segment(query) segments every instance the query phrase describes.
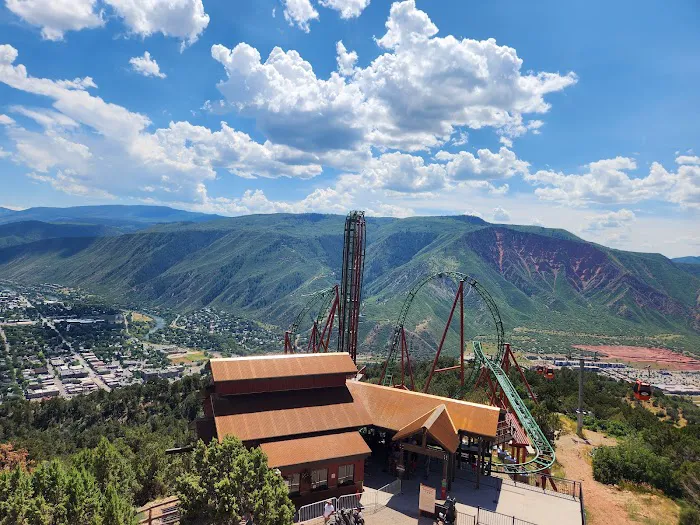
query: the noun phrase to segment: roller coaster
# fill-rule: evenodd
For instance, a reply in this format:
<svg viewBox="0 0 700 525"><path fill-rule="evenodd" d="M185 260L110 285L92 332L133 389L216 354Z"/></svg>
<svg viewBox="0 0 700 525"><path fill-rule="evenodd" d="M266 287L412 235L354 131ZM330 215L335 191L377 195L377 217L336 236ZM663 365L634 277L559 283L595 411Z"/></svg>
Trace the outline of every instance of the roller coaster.
<svg viewBox="0 0 700 525"><path fill-rule="evenodd" d="M508 373L512 365L518 371L533 402L537 403L523 372L504 337L504 328L497 305L486 289L475 279L467 274L451 271L442 271L426 276L413 286L404 300L396 323L389 339L387 356L381 368L380 385L416 390L406 327L408 315L419 293L425 286L438 280L451 279L456 285L456 293L428 376L422 391L428 392L435 374L459 371L460 389L455 397L461 398L469 390L486 385L490 403L505 410L508 431L501 445L507 444L517 451L516 458L492 465L494 471L512 475L548 472L555 460L554 450L509 378ZM364 212L351 212L346 221L343 266L343 281L339 287L335 286L312 295L300 311L285 336L285 352L326 352L329 348L336 315L341 319L338 325L338 350L347 352L356 360L357 342L362 273L364 265ZM465 289L476 292L494 327L496 351L491 357L485 354L479 341L473 341L473 359L465 360L464 307ZM444 349L448 333L453 324L459 333L459 365L438 368L439 359ZM305 348L297 344L301 322L316 312ZM394 382L394 372L398 373L398 361L400 361L400 382Z"/></svg>

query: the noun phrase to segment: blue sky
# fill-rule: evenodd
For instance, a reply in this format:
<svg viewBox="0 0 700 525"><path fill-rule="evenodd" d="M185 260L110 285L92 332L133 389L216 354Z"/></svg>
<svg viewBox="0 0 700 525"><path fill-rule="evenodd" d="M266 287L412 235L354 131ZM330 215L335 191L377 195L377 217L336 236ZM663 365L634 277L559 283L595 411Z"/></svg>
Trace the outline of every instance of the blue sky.
<svg viewBox="0 0 700 525"><path fill-rule="evenodd" d="M155 203L222 214L316 211L338 213L357 207L375 215L476 214L490 221L566 228L589 240L624 249L659 252L672 256L700 254L700 239L700 6L692 0L668 3L661 9L653 2L404 1L354 0L266 0L232 2L200 0L3 0L0 21L0 206L17 208L108 203Z"/></svg>

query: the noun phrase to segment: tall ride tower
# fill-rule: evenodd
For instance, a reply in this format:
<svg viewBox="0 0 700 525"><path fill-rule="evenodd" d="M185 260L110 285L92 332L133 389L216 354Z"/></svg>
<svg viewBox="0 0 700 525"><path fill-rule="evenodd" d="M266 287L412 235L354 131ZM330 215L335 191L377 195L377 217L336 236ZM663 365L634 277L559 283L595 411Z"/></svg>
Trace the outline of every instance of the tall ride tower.
<svg viewBox="0 0 700 525"><path fill-rule="evenodd" d="M352 211L347 216L345 226L340 304L338 351L349 353L353 361L356 362L357 352L359 318L361 302L361 293L363 277L366 238L365 237L365 222L364 211Z"/></svg>

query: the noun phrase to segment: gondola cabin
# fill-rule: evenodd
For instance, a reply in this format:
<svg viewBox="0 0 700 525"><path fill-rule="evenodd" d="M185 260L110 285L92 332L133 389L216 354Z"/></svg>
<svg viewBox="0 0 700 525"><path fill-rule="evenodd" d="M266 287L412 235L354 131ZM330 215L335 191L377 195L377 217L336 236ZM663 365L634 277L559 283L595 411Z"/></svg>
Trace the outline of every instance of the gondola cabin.
<svg viewBox="0 0 700 525"><path fill-rule="evenodd" d="M555 370L551 367L546 367L544 371L544 376L546 379L553 380L555 376L554 371Z"/></svg>
<svg viewBox="0 0 700 525"><path fill-rule="evenodd" d="M652 393L652 389L650 383L645 383L640 380L637 380L633 388L634 397L639 400L643 401L650 400Z"/></svg>
<svg viewBox="0 0 700 525"><path fill-rule="evenodd" d="M546 368L542 365L536 365L535 370L535 372L539 375L544 375L545 369Z"/></svg>

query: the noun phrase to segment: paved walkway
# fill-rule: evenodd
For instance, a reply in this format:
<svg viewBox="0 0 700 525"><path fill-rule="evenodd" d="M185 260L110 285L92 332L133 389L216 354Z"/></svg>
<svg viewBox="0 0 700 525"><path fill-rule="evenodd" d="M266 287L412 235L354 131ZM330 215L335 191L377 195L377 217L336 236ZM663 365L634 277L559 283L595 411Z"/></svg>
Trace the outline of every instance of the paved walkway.
<svg viewBox="0 0 700 525"><path fill-rule="evenodd" d="M481 486L478 490L473 482L458 478L454 483L450 495L456 498L458 512L476 516L478 507L540 525L581 525L580 505L578 501L568 496L545 493L540 489L524 485L514 485L509 480L504 481L495 477L482 478ZM423 517L419 521L418 512L418 492L420 482L439 487L440 476L434 473L428 480L414 479L403 481L401 494L390 498L386 504L386 508L366 516L366 525L377 525L381 524L400 525L433 524L433 519Z"/></svg>

